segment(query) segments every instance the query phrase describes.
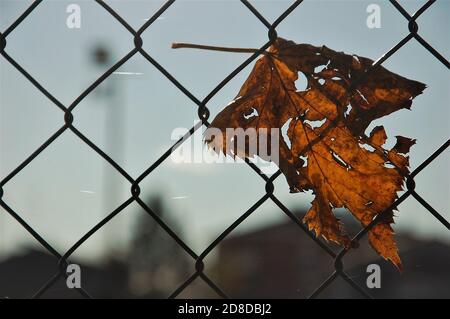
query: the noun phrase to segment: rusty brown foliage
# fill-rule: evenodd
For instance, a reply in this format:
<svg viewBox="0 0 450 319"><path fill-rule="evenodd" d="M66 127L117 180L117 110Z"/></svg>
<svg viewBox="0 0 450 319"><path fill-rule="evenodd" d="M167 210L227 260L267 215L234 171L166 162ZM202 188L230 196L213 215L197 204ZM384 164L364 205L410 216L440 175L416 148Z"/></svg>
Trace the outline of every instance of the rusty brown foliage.
<svg viewBox="0 0 450 319"><path fill-rule="evenodd" d="M378 65L365 77L366 70L372 66L373 61L367 58L334 51L324 46L318 47L307 44L299 44L279 38L257 61L253 69L234 100L220 112L210 125L224 132L222 141L213 138L207 141L210 147L228 154L236 154L247 158L262 155L249 153L247 149L236 150L237 145L226 138L226 128L260 129L287 128L286 134L279 134L279 167L286 178L291 192L313 191L315 198L303 221L316 235L351 248L351 240L340 222L333 213L333 209L345 207L365 227L380 213L384 211L395 201L408 173L408 153L415 140L397 135L397 144L391 149L382 148L388 138L383 126L377 126L370 132L366 132L369 125L375 120L402 109L410 109L414 97L422 93L426 85L393 73ZM391 225L393 221L393 211L369 230L369 242L376 252L393 263L401 270L401 262ZM295 83L301 73L307 78L307 89L298 90ZM352 87L356 79L357 85Z"/></svg>

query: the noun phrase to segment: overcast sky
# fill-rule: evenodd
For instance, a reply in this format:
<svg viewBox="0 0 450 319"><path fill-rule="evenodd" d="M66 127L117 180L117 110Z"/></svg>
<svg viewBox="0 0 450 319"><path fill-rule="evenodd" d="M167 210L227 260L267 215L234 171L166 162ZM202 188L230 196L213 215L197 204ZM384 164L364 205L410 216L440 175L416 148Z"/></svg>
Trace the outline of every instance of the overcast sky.
<svg viewBox="0 0 450 319"><path fill-rule="evenodd" d="M128 183L68 130L12 181L5 186L4 200L61 252L65 251L93 226L130 196ZM193 126L197 117L196 106L156 69L137 54L95 91L83 100L74 111L74 125L101 148L105 150L135 178L172 145L171 134L175 128ZM92 50L99 45L106 46L115 62L133 49L133 37L99 5L90 1L68 1L45 1L9 36L6 51L62 103L67 106L107 69L94 64ZM258 48L267 42L267 30L240 1L177 1L143 35L144 49L163 66L200 100L249 56L245 54L170 49L171 42L187 42L212 45ZM159 194L168 206L173 219L179 224L183 238L198 254L227 227L264 194L264 183L248 166L240 164L175 164L169 159L141 183L143 198ZM377 59L408 34L407 21L388 1L310 1L306 0L277 28L279 36L301 43L324 45L335 50ZM425 92L414 100L412 110L403 110L375 122L372 126L383 124L389 137L388 145L394 145L396 134L417 139L410 155L411 168L415 168L449 138L449 71L414 39L382 65L395 73L428 84ZM8 174L63 125L63 113L35 88L1 56L0 59L0 180ZM142 214L134 203L84 244L74 255L90 259L102 256L111 248L125 248L137 214ZM448 219L449 215L449 151L416 178L417 192ZM448 231L421 206L411 198L399 207L396 230L404 230L418 236L450 241ZM450 1L440 0L419 18L419 33L442 54L449 59ZM0 258L34 241L21 226L0 208ZM106 1L136 29L162 5L163 1L128 1ZM251 69L252 64L232 80L208 104L212 118L234 98ZM267 202L236 231L242 232L287 219L274 204ZM313 197L309 194L289 194L286 180L282 176L276 180L275 194L290 208L308 208ZM0 0L0 31L4 31L32 2ZM278 1L253 1L256 8L270 21L274 21L292 2ZM369 29L366 25L367 7L371 2L381 6L381 29ZM81 29L68 29L66 8L72 2L81 6ZM411 14L427 1L401 1ZM124 139L112 145L107 137L112 131ZM119 117L122 127L104 124ZM104 94L107 88L114 90L114 96Z"/></svg>

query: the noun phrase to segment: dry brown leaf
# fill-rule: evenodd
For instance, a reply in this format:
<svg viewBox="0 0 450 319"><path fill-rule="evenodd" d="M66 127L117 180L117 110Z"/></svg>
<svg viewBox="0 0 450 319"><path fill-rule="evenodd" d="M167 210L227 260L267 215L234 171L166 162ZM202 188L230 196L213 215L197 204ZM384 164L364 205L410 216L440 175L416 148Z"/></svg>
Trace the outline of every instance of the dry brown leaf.
<svg viewBox="0 0 450 319"><path fill-rule="evenodd" d="M348 247L352 243L332 209L346 207L364 227L394 202L408 172L408 150L415 141L397 135L397 144L390 151L382 148L388 136L382 126L375 127L370 133L366 133L367 128L374 120L404 108L409 109L413 98L423 92L425 85L390 72L381 66L376 67L351 91L349 83L360 78L373 63L370 59L334 51L328 48L296 43L279 38L257 61L250 75L233 101L221 111L211 123L211 127L220 129L225 135L226 128L276 128L280 129L288 125L287 134L279 134L280 156L278 165L285 176L292 192L312 190L315 195L312 206L302 220L316 235ZM390 260L401 270L401 264L392 227L393 213L389 212L387 216L369 231L369 241L377 253ZM252 154L245 150L236 150L236 145L226 140L211 139L207 142L215 149L219 146L225 154L245 154L240 157L253 157L259 153ZM307 90L298 90L295 85L300 71L307 79Z"/></svg>

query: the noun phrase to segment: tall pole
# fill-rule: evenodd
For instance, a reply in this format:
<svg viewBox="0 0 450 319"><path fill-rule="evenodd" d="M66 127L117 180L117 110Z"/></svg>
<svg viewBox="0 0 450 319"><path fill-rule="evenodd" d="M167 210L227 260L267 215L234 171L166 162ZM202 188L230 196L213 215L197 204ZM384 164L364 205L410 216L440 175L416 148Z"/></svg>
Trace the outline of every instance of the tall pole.
<svg viewBox="0 0 450 319"><path fill-rule="evenodd" d="M124 155L124 117L125 113L122 92L123 88L118 79L109 77L109 80L103 83L104 87L100 88L99 94L105 98L106 108L104 115L105 143L105 153L120 165L123 163ZM109 214L115 207L111 208L110 202L121 197L121 179L118 179L117 176L109 173L111 167L109 163L105 162L105 166L103 172L103 192L102 196L103 204L102 214ZM104 233L105 246L104 246L106 254L114 254L117 247L117 238L116 229L110 228L115 224L110 224L108 231ZM110 58L110 53L105 47L99 46L94 50L94 60L98 66L108 66Z"/></svg>

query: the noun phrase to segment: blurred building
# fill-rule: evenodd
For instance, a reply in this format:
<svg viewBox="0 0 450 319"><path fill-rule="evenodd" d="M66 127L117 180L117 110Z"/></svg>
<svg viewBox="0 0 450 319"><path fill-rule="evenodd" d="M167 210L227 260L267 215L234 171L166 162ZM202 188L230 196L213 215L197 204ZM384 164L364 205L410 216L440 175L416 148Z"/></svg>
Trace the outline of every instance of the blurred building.
<svg viewBox="0 0 450 319"><path fill-rule="evenodd" d="M139 208L139 214L132 230L133 238L128 249L123 255L112 256L105 261L98 260L93 264L80 263L76 258L71 258L70 262L80 265L81 271L81 284L84 289L95 298L167 298L180 284L186 280L194 268L192 260L164 230L143 210ZM30 298L49 280L58 272L58 259L48 253L30 248L21 251L0 262L0 298ZM61 277L41 298L83 298L76 290L67 288L66 279ZM148 199L148 204L156 214L172 227L176 232L180 232L178 224L169 217L166 209L159 197Z"/></svg>
<svg viewBox="0 0 450 319"><path fill-rule="evenodd" d="M58 272L57 264L58 260L55 257L41 251L30 249L7 259L0 263L0 298L9 298L13 299L24 298L30 298L49 280ZM94 266L88 265L80 265L82 270L81 282L82 286L91 294L102 298L123 298L130 297L127 288L127 270L126 265L112 261L106 264ZM43 295L42 298L56 298L60 299L71 298L83 298L76 290L67 288L66 283L66 279L62 278Z"/></svg>
<svg viewBox="0 0 450 319"><path fill-rule="evenodd" d="M295 224L289 222L252 232L231 237L221 242L217 268L220 285L229 296L240 298L306 298L334 271L333 258L322 249ZM361 286L366 288L367 273L367 265L375 263L381 266L381 289L367 289L375 298L450 298L450 246L441 242L419 240L401 233L396 235L404 268L403 273L399 273L393 265L376 255L366 240L362 241L358 249L350 251L344 258L345 269L349 276ZM360 298L361 296L344 279L338 278L319 296L323 298ZM350 233L355 233L360 229L354 224L350 228ZM329 244L337 252L339 247Z"/></svg>
<svg viewBox="0 0 450 319"><path fill-rule="evenodd" d="M242 298L306 298L334 271L333 258L321 248L294 223L289 222L227 237L218 247L216 260L208 262L207 275L231 297ZM151 222L150 216L142 214L143 218L137 220L135 238L125 258L118 259L92 265L80 264L82 272L82 285L94 298L167 298L193 271L193 261L182 252L165 232ZM450 246L442 242L416 239L406 234L398 233L396 237L404 267L403 273L399 273L393 265L379 257L364 239L359 248L349 252L344 259L345 272L362 287L366 287L367 265L375 263L381 266L381 288L369 290L375 298L450 298ZM29 298L57 272L57 258L48 254L31 248L0 262L0 298ZM339 277L319 296L323 298L358 298L362 297L346 282ZM180 298L218 298L213 290L200 280L196 280L181 293ZM60 279L42 298L82 298L79 293L66 287L65 279ZM343 222L351 234L358 232L360 227L348 219ZM333 251L338 252L340 247L330 244ZM157 209L158 201L152 205Z"/></svg>

